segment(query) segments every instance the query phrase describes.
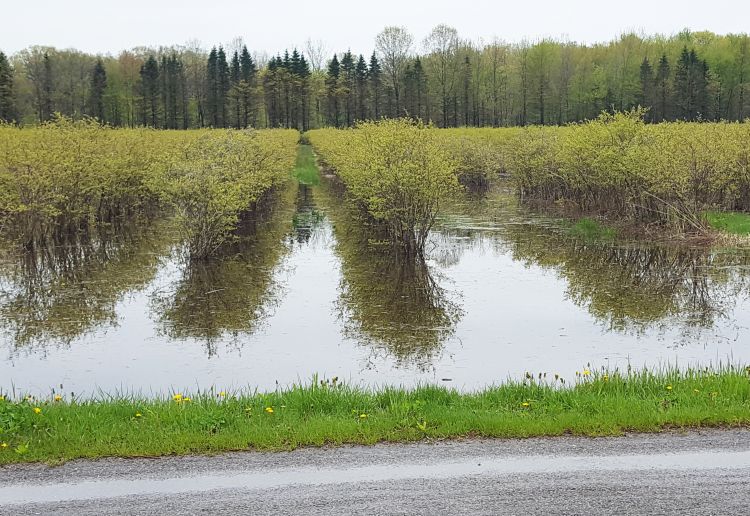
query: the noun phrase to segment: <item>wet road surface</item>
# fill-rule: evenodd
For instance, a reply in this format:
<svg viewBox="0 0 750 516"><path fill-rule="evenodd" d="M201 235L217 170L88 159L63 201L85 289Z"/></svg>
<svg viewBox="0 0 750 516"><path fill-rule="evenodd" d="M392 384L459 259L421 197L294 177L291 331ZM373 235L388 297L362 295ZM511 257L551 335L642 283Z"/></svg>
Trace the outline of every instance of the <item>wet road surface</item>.
<svg viewBox="0 0 750 516"><path fill-rule="evenodd" d="M0 514L238 514L499 514L568 514L593 513L646 514L744 514L750 503L750 430L715 430L707 431L592 439L574 437L516 440L485 440L300 450L286 453L235 453L216 456L126 460L74 461L59 467L25 465L0 468Z"/></svg>

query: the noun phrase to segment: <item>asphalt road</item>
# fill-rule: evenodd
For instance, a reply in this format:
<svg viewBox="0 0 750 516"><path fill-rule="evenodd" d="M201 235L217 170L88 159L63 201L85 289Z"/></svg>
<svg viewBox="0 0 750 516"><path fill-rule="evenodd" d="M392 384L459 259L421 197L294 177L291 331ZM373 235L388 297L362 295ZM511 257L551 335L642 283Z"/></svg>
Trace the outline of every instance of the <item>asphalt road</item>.
<svg viewBox="0 0 750 516"><path fill-rule="evenodd" d="M485 440L300 450L286 453L234 453L217 456L149 459L116 459L71 462L59 467L28 465L0 468L0 514L69 514L73 515L154 514L430 514L750 514L750 430L713 430L697 432L630 436L615 438L583 438L571 437L517 440Z"/></svg>

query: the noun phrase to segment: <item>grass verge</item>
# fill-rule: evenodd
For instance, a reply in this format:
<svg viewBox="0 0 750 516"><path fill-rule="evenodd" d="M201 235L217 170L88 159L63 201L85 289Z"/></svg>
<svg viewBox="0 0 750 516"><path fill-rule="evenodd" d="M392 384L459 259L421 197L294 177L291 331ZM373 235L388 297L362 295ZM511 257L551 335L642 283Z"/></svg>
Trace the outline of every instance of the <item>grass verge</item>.
<svg viewBox="0 0 750 516"><path fill-rule="evenodd" d="M625 431L651 432L674 427L739 426L750 425L750 369L724 368L719 371L700 370L624 373L582 372L572 384L553 378L529 378L521 382L511 382L475 393L461 393L441 387L425 386L409 390L394 388L364 390L328 381L262 394L210 392L191 396L183 392L161 399L112 398L84 401L61 398L44 401L29 399L0 401L0 464L41 461L55 463L78 458L133 457L221 452L235 450L288 450L303 446L351 443L404 442L428 438L491 437L515 438L569 434L593 436L620 434Z"/></svg>

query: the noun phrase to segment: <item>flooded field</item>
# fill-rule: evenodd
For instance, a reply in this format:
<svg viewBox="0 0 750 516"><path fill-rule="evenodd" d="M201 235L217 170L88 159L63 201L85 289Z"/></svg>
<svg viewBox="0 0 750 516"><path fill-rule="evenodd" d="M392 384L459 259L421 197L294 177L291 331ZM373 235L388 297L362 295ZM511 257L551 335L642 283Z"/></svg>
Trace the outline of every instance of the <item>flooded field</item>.
<svg viewBox="0 0 750 516"><path fill-rule="evenodd" d="M0 389L42 394L54 389L85 396L102 392L162 393L172 389L255 388L266 390L296 382L308 382L316 374L362 385L405 385L437 383L469 390L539 371L571 378L587 364L599 368L750 362L750 252L744 251L586 242L570 237L563 222L523 210L501 184L481 198L468 198L446 207L428 241L426 263L398 263L378 238L357 222L333 181L324 178L319 185L294 184L281 194L274 211L222 258L188 265L176 229L169 220L158 221L146 229L105 242L99 241L34 257L2 254L0 267Z"/></svg>

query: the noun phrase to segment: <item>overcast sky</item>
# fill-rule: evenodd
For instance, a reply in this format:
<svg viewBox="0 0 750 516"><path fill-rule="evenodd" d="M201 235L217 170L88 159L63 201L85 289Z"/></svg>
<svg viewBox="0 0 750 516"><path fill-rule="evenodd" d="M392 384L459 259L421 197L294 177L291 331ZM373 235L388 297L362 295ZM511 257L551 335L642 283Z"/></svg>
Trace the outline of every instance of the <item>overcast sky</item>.
<svg viewBox="0 0 750 516"><path fill-rule="evenodd" d="M626 31L672 34L684 28L713 31L719 33L750 31L750 0L619 0L615 2L604 0L379 0L365 2L330 0L229 1L225 0L128 0L121 2L102 0L4 0L2 8L3 21L0 33L0 49L10 54L31 45L47 45L96 53L113 53L134 47L180 44L197 38L207 47L226 43L240 35L251 50L275 53L285 48L300 47L308 37L325 41L331 51L351 50L357 53L371 53L375 36L385 25L402 25L408 28L419 43L435 24L446 23L457 28L463 38L490 40L494 37L513 42L550 36L588 43L609 40Z"/></svg>

